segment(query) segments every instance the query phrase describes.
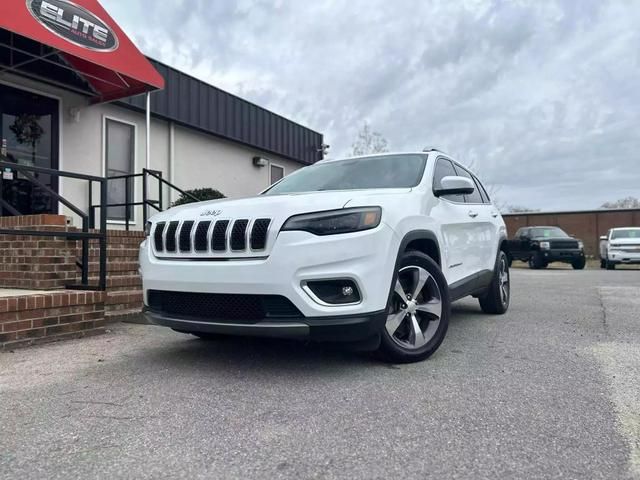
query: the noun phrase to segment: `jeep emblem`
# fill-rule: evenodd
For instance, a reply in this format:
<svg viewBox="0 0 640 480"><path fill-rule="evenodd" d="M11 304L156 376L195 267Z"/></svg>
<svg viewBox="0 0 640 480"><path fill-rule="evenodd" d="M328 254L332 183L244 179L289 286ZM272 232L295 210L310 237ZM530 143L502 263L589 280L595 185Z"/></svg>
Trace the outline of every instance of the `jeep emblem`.
<svg viewBox="0 0 640 480"><path fill-rule="evenodd" d="M219 216L222 212L222 210L206 210L202 212L201 212L200 216Z"/></svg>

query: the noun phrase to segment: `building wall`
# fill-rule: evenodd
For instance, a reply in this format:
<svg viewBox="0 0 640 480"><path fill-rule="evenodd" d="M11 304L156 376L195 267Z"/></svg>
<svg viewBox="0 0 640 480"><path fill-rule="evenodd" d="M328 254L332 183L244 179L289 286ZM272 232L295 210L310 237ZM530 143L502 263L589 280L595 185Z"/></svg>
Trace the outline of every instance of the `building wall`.
<svg viewBox="0 0 640 480"><path fill-rule="evenodd" d="M284 168L286 175L303 166L299 163L237 143L160 119L152 118L151 131L151 155L150 168L162 171L163 177L183 189L211 187L219 190L229 198L255 195L270 185L270 167L254 167L252 160L254 156L260 156ZM99 176L104 176L104 126L106 117L136 125L135 171L140 173L146 165L146 148L145 115L116 104L89 105L85 97L43 84L18 77L3 77L3 82L15 87L29 89L41 94L57 98L60 102L60 170ZM88 205L88 184L84 180L62 179L59 188L62 195L83 210ZM80 226L80 218L64 206L60 204L60 213L72 217L74 224ZM142 211L140 206L135 212L133 224L138 228L142 227ZM139 178L135 183L135 197L138 202L142 200L142 183ZM163 193L165 202L175 200L178 196L165 187ZM149 182L150 195L158 197L157 182ZM99 200L99 189L96 185L93 190L94 204ZM75 118L70 115L70 108L79 108L79 117ZM121 224L113 222L109 228L120 228Z"/></svg>
<svg viewBox="0 0 640 480"><path fill-rule="evenodd" d="M640 209L630 209L628 210L606 210L579 212L539 213L515 214L507 214L503 215L510 237L514 235L517 229L526 226L558 226L571 235L583 240L587 255L598 256L599 248L599 237L606 234L610 228L621 227L640 227Z"/></svg>

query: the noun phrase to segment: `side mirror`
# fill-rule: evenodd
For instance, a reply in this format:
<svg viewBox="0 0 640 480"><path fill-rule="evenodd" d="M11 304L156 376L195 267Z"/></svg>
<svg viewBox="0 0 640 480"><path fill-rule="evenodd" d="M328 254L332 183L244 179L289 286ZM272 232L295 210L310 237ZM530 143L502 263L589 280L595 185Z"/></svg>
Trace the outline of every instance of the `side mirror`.
<svg viewBox="0 0 640 480"><path fill-rule="evenodd" d="M456 176L446 176L441 179L441 186L433 191L436 196L451 195L468 195L474 192L475 187L472 181L466 177Z"/></svg>
<svg viewBox="0 0 640 480"><path fill-rule="evenodd" d="M605 235L599 237L601 241L604 240L604 241L608 240L608 237Z"/></svg>

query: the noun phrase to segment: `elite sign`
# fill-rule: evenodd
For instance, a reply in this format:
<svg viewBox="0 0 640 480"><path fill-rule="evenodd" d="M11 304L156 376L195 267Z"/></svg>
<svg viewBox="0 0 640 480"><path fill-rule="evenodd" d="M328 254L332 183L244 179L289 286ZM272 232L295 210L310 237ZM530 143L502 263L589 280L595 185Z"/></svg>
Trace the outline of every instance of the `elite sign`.
<svg viewBox="0 0 640 480"><path fill-rule="evenodd" d="M46 28L53 33L75 45L94 51L103 52L108 52L116 50L119 44L116 34L104 21L86 9L68 0L26 0L27 7L34 18Z"/></svg>

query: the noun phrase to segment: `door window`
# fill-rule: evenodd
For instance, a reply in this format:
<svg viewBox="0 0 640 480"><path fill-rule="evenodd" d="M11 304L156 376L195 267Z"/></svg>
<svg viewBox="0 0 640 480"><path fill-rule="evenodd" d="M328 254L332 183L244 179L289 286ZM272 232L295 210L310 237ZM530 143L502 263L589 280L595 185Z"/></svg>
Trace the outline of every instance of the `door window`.
<svg viewBox="0 0 640 480"><path fill-rule="evenodd" d="M483 200L479 190L476 185L472 175L465 169L458 165L455 166L458 175L469 179L474 185L474 189L473 193L464 196L466 203L479 204L486 203Z"/></svg>
<svg viewBox="0 0 640 480"><path fill-rule="evenodd" d="M105 125L106 131L106 177L117 177L134 173L135 163L135 126L110 119L106 119ZM127 209L124 204L128 201L133 202L135 197L133 179L114 179L108 181L108 205L117 205L108 209L108 220L126 220ZM133 220L133 208L129 208L129 220Z"/></svg>
<svg viewBox="0 0 640 480"><path fill-rule="evenodd" d="M434 190L438 189L442 187L441 182L443 177L450 176L458 176L453 166L452 162L447 159L443 158L438 158L435 165L433 181L433 188ZM440 197L454 202L463 203L464 201L464 195L444 195Z"/></svg>

